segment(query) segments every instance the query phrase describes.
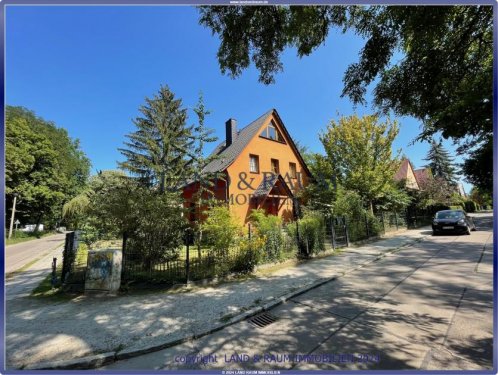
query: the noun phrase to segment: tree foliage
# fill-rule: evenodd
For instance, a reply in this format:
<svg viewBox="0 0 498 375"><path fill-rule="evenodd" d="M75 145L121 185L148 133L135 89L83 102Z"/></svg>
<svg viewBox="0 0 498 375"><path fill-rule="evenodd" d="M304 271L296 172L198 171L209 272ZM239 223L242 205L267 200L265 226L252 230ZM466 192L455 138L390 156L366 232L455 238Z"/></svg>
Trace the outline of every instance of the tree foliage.
<svg viewBox="0 0 498 375"><path fill-rule="evenodd" d="M67 218L76 228L83 230L83 239L90 245L100 240L119 238L125 234L129 239L127 246L136 254L140 254L141 261L147 268L155 263L174 258L177 254L182 245L185 223L182 213L181 203L178 193L166 191L162 193L141 185L138 180L129 178L126 174L121 171L108 170L100 172L90 178L87 189L64 206L64 212Z"/></svg>
<svg viewBox="0 0 498 375"><path fill-rule="evenodd" d="M37 116L33 112L21 107L6 106L6 138L5 147L6 155L5 176L6 198L7 206L10 210L14 193L18 195L17 212L22 224L40 223L42 219L50 226L55 224L60 218L62 204L77 195L84 187L90 170L90 162L80 148L79 141L71 138L66 130Z"/></svg>
<svg viewBox="0 0 498 375"><path fill-rule="evenodd" d="M425 167L429 167L434 177L441 179L445 181L450 185L454 185L456 180L455 175L455 168L453 165L453 158L449 154L447 150L442 146L442 141L438 142L432 140L428 154L424 160L429 162Z"/></svg>
<svg viewBox="0 0 498 375"><path fill-rule="evenodd" d="M306 153L305 156L306 162L313 177L311 183L306 186L302 194L304 200L309 208L315 210L325 212L330 212L331 206L336 198L337 186L338 188L336 177L337 175L329 158L326 156L316 153Z"/></svg>
<svg viewBox="0 0 498 375"><path fill-rule="evenodd" d="M488 138L481 147L474 149L472 153L472 157L466 158L461 166L463 174L467 176L467 180L480 190L486 192L490 195L492 194L493 180L493 138L491 133L487 138Z"/></svg>
<svg viewBox="0 0 498 375"><path fill-rule="evenodd" d="M493 204L492 194L488 191L484 191L477 187L472 188L472 189L470 193L470 199L475 202L482 207L486 207L494 205Z"/></svg>
<svg viewBox="0 0 498 375"><path fill-rule="evenodd" d="M332 120L324 133L319 136L324 147L330 163L334 167L335 179L347 190L356 191L373 212L374 202L387 197L388 193L395 189L393 177L399 165L399 161L392 153L392 144L398 133L398 126L396 122L392 122L388 119L380 124L378 117L374 115L360 117L354 115L347 117L342 117L337 121Z"/></svg>
<svg viewBox="0 0 498 375"><path fill-rule="evenodd" d="M221 37L218 59L222 72L236 78L253 61L260 74L259 80L266 84L275 83L275 74L283 70L281 55L286 48L295 46L299 57L307 56L324 43L331 28L354 32L366 40L359 56L359 61L350 65L344 75L343 96L347 96L355 103L365 103L367 88L373 84L374 104L379 110L417 118L424 124L420 139L429 139L439 131L444 138L451 138L460 143L459 152L478 151L469 155L472 160L464 169L468 180L483 182L490 191L492 184L488 177L492 170L487 151L492 148L492 101L493 25L493 12L491 6L462 5L456 6L325 6L200 7L200 23ZM474 168L480 164L487 169Z"/></svg>
<svg viewBox="0 0 498 375"><path fill-rule="evenodd" d="M230 247L234 245L242 232L242 228L236 219L231 213L228 206L224 205L218 205L210 208L207 212L207 218L204 227L207 234L208 243L211 245L215 256L223 258L228 256Z"/></svg>
<svg viewBox="0 0 498 375"><path fill-rule="evenodd" d="M197 189L193 196L193 205L192 209L196 211L194 226L196 231L196 240L198 248L198 256L201 257L201 246L203 230L203 210L213 205L213 200L215 192L215 183L225 177L219 172L206 172L205 167L214 160L218 158L218 155L205 156L205 145L216 141L217 137L213 136L214 130L205 127L205 117L211 113L205 107L203 97L201 92L197 105L194 109L198 121L196 125L192 126L192 130L193 148L191 168L193 175L192 182L197 185Z"/></svg>
<svg viewBox="0 0 498 375"><path fill-rule="evenodd" d="M187 113L186 109L182 108L182 103L180 99L175 99L174 95L167 86L161 86L159 92L151 98L145 98L145 105L139 107L143 117L137 117L133 122L138 129L127 136L129 141L125 142L126 148L118 149L126 157L126 161L118 163L120 168L129 172L143 184L147 186L157 188L161 193L167 189L176 190L181 182L186 181L189 174L189 167L190 161L189 154L191 146L191 129L186 125Z"/></svg>
<svg viewBox="0 0 498 375"><path fill-rule="evenodd" d="M421 208L427 208L433 206L450 206L456 204L454 193L456 192L454 186L446 179L440 176L434 176L436 177L431 177L421 182L420 191L417 198L417 205Z"/></svg>

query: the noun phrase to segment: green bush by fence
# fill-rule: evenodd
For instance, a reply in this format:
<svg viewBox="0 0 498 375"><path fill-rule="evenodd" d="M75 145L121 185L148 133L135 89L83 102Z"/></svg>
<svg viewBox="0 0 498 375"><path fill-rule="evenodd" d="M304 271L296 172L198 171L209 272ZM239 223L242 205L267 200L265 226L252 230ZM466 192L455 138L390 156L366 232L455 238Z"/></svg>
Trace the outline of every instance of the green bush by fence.
<svg viewBox="0 0 498 375"><path fill-rule="evenodd" d="M250 220L253 225L255 230L250 236L263 241L264 251L261 260L266 262L279 261L282 257L283 239L281 225L281 219L277 216L267 215L263 210L259 209L257 210L253 210L250 216Z"/></svg>
<svg viewBox="0 0 498 375"><path fill-rule="evenodd" d="M289 224L287 227L290 237L294 239L296 245L299 250L299 255L303 257L309 257L325 250L325 234L326 236L324 218L322 214L317 212L309 211L304 214L303 218L299 219L295 222Z"/></svg>
<svg viewBox="0 0 498 375"><path fill-rule="evenodd" d="M469 213L473 213L477 211L477 204L473 201L469 200L464 202L465 206L465 211Z"/></svg>

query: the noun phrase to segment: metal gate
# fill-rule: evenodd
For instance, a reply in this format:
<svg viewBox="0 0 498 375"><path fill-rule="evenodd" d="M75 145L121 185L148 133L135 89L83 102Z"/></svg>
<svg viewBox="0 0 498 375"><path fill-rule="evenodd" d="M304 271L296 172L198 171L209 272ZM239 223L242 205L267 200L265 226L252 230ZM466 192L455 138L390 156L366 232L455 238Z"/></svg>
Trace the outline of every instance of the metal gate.
<svg viewBox="0 0 498 375"><path fill-rule="evenodd" d="M340 247L349 247L349 237L347 225L347 221L345 217L329 217L326 221L326 229L327 239L333 249Z"/></svg>

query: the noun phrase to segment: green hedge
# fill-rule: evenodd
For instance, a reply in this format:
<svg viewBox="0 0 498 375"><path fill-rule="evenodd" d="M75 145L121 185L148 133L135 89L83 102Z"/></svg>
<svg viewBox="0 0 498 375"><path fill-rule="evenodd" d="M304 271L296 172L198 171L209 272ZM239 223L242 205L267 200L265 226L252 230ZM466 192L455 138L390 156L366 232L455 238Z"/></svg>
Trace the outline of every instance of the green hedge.
<svg viewBox="0 0 498 375"><path fill-rule="evenodd" d="M470 200L463 203L465 204L465 208L466 212L471 213L473 213L477 211L477 206L476 202Z"/></svg>
<svg viewBox="0 0 498 375"><path fill-rule="evenodd" d="M300 219L296 222L290 223L287 227L290 236L295 242L299 250L299 254L303 257L307 257L318 253L325 250L325 224L322 213L309 211ZM299 231L299 239L298 236L298 229ZM297 227L298 224L299 230Z"/></svg>

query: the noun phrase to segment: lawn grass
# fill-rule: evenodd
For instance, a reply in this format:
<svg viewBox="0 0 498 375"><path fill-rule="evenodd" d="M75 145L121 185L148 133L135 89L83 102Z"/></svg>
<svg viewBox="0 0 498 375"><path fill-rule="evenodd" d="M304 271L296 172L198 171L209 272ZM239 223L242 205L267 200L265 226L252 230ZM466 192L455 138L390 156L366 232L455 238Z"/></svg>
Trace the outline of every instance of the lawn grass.
<svg viewBox="0 0 498 375"><path fill-rule="evenodd" d="M51 282L52 276L51 272L42 280L38 286L31 291L30 297L40 299L48 299L52 301L66 301L74 298L74 296L63 292L60 284L60 280L62 269L62 262L57 267L56 272L58 280L57 284L54 288Z"/></svg>
<svg viewBox="0 0 498 375"><path fill-rule="evenodd" d="M59 262L56 269L57 283L54 288L51 281L52 279L52 272L49 273L31 293L31 297L43 299L58 300L64 301L72 299L76 295L67 293L62 290L61 280L62 272L62 262ZM82 271L86 268L88 255L88 248L86 244L80 243L75 259L73 273Z"/></svg>
<svg viewBox="0 0 498 375"><path fill-rule="evenodd" d="M18 231L14 233L13 232L13 237L9 239L5 238L5 244L6 246L24 242L33 240L45 237L51 235L56 234L56 232L50 232L52 231L34 234L34 232L24 232Z"/></svg>

